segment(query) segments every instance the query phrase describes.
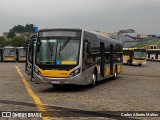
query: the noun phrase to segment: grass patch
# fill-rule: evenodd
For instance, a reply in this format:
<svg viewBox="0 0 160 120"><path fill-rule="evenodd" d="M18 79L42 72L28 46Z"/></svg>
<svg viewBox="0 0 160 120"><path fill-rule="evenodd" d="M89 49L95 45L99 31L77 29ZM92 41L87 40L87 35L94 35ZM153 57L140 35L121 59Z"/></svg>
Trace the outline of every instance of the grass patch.
<svg viewBox="0 0 160 120"><path fill-rule="evenodd" d="M149 49L150 47L150 45L157 45L157 48L160 49L160 39L159 41L155 40L154 41L148 42L144 42L137 45L132 46L132 48L145 48Z"/></svg>

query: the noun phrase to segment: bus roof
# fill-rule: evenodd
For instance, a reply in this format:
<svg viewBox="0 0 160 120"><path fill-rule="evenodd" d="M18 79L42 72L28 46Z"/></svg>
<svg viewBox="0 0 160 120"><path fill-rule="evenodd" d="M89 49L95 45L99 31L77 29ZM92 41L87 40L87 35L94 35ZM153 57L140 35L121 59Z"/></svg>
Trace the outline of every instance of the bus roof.
<svg viewBox="0 0 160 120"><path fill-rule="evenodd" d="M71 31L69 30L73 31L71 30L75 31L73 30L78 31L85 31L90 33L96 35L97 38L103 40L114 43L122 44L122 42L114 39L108 36L104 36L99 33L100 32L86 30L85 29L75 28L53 28L51 29L40 29L39 32L48 31L61 30L67 30Z"/></svg>
<svg viewBox="0 0 160 120"><path fill-rule="evenodd" d="M104 40L109 42L122 44L122 42L114 39L108 36L101 35L100 32L91 31L83 30L90 33L96 35L98 39Z"/></svg>
<svg viewBox="0 0 160 120"><path fill-rule="evenodd" d="M147 51L160 51L160 49L147 49Z"/></svg>
<svg viewBox="0 0 160 120"><path fill-rule="evenodd" d="M15 47L18 49L23 49L25 47Z"/></svg>
<svg viewBox="0 0 160 120"><path fill-rule="evenodd" d="M48 28L44 29L40 29L39 32L43 31L47 31L60 30L73 30L82 31L82 29L76 28L53 28L49 29Z"/></svg>
<svg viewBox="0 0 160 120"><path fill-rule="evenodd" d="M6 46L3 48L14 48L16 47L10 46Z"/></svg>

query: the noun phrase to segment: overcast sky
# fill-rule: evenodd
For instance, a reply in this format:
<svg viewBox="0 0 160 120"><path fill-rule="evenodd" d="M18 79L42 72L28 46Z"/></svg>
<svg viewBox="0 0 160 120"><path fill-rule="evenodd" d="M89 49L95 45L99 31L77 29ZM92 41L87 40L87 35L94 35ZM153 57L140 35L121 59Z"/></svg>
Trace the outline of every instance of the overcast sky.
<svg viewBox="0 0 160 120"><path fill-rule="evenodd" d="M96 30L110 32L114 32L118 31L122 29L128 29L130 28L136 30L136 33L155 34L160 35L160 0L0 0L0 35L16 25L20 25L33 24L39 27L39 29L44 28L64 27L83 28L89 30Z"/></svg>

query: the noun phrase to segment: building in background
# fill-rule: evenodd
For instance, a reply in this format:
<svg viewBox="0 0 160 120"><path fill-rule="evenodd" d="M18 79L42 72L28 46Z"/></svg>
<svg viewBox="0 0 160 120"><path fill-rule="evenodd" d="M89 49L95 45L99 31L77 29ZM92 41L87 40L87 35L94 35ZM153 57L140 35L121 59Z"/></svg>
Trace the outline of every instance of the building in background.
<svg viewBox="0 0 160 120"><path fill-rule="evenodd" d="M8 33L10 32L3 32L3 38L6 39L7 39Z"/></svg>

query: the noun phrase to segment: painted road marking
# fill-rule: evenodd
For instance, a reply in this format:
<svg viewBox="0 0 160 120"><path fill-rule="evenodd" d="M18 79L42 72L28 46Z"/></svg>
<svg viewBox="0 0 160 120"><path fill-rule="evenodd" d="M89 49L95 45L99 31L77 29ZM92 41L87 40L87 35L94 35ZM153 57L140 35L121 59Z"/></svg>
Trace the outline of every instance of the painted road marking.
<svg viewBox="0 0 160 120"><path fill-rule="evenodd" d="M27 89L28 94L31 96L35 103L37 107L38 111L43 111L45 113L46 111L46 115L47 114L45 106L41 101L39 97L34 93L26 79L24 77L21 71L18 67L19 66L15 66L18 73L20 77L21 77L26 89ZM53 118L49 117L43 117L43 120L50 120ZM63 119L59 117L58 117L57 119Z"/></svg>

